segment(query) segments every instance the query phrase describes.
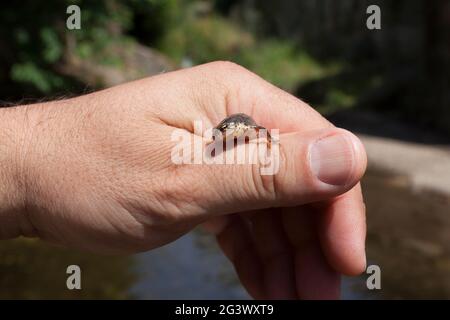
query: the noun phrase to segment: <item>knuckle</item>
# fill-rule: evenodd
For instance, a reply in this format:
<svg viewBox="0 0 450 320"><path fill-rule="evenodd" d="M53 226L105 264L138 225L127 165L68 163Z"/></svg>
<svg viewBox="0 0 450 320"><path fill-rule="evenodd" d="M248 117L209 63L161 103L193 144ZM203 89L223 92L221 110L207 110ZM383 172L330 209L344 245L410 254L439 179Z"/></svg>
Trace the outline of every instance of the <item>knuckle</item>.
<svg viewBox="0 0 450 320"><path fill-rule="evenodd" d="M261 165L254 165L252 172L252 178L253 184L259 196L261 196L263 199L272 200L276 199L276 195L275 180L274 175L262 175L260 169L261 171Z"/></svg>
<svg viewBox="0 0 450 320"><path fill-rule="evenodd" d="M243 84L249 82L253 82L255 78L255 74L249 70L242 66L234 62L228 61L216 61L209 64L211 68L210 71L214 76L225 80L235 87L236 83Z"/></svg>
<svg viewBox="0 0 450 320"><path fill-rule="evenodd" d="M287 152L286 148L280 143L278 150L279 150L279 169L277 174L273 175L273 187L276 200L286 196L286 182L291 179L288 175L292 175L292 168L289 168L289 164Z"/></svg>
<svg viewBox="0 0 450 320"><path fill-rule="evenodd" d="M238 72L245 72L248 70L246 69L240 65L234 62L230 61L222 60L224 61L215 61L211 63L211 66L215 69L223 70L226 72L231 72L229 71Z"/></svg>
<svg viewBox="0 0 450 320"><path fill-rule="evenodd" d="M255 192L257 199L264 199L270 201L274 200L276 198L275 177L273 174L268 174L270 175L263 174L263 166L260 161L259 156L258 150L255 148L253 155L252 163L251 168L249 171L249 182L251 189Z"/></svg>
<svg viewBox="0 0 450 320"><path fill-rule="evenodd" d="M159 205L159 210L155 211L161 213L160 219L162 224L169 225L173 225L183 221L190 220L194 207L198 202L197 196L199 193L199 184L188 181L189 173L186 173L184 167L180 168L176 168L166 175L154 192L155 199Z"/></svg>

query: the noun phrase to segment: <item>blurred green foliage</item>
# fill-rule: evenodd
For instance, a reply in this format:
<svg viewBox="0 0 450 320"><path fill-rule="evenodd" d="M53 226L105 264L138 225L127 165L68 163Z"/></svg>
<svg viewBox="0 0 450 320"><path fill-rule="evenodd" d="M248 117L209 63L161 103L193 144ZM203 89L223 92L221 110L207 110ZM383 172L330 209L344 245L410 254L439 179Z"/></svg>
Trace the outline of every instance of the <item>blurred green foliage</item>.
<svg viewBox="0 0 450 320"><path fill-rule="evenodd" d="M201 2L186 1L183 8L184 15L179 14L180 10L174 10L173 15L168 21L177 21L177 23L169 23L170 26L155 44L158 48L179 63L187 59L193 64L198 64L216 60L231 60L244 66L276 85L286 90L292 90L299 84L306 81L319 78L338 71L340 67L336 64L330 65L321 64L299 48L291 41L272 38L262 38L232 21L213 12L202 12Z"/></svg>
<svg viewBox="0 0 450 320"><path fill-rule="evenodd" d="M74 50L77 55L84 59L92 59L104 64L120 65L120 63L108 49L111 44L124 42L127 38L124 32L132 25L133 5L142 5L143 1L132 0L126 1L114 1L98 0L94 1L78 0L50 0L43 2L27 0L18 3L3 3L0 13L0 43L4 43L4 48L0 58L0 71L7 76L0 77L0 81L7 84L7 88L17 86L17 91L36 92L46 94L64 89L71 85L72 81L58 71L58 65L65 57L68 50ZM68 31L66 27L66 8L73 3L81 7L81 29ZM68 37L72 37L77 46L71 49L68 45Z"/></svg>
<svg viewBox="0 0 450 320"><path fill-rule="evenodd" d="M212 2L207 2L188 0L99 0L93 1L49 0L44 4L33 1L25 1L19 6L8 3L0 13L0 41L8 44L7 50L0 62L9 79L0 79L18 85L19 90L49 94L70 87L72 80L58 72L58 66L66 57L69 49L80 58L92 60L99 64L121 68L123 62L111 47L116 46L126 46L130 43L137 41L159 49L179 64L188 59L193 65L215 60L231 60L243 65L275 84L287 90L292 90L299 83L322 76L337 70L320 64L287 40L263 39L247 31L241 26L212 11ZM65 27L66 9L69 4L76 4L80 6L82 15L81 30L68 31ZM69 46L71 42L76 43L74 47Z"/></svg>

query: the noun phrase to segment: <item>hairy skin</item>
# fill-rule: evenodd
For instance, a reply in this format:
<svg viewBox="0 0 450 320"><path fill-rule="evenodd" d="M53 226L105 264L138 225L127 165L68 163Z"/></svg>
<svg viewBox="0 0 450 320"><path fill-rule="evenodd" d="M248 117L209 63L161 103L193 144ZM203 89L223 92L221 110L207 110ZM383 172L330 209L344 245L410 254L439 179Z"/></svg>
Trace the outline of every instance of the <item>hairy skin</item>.
<svg viewBox="0 0 450 320"><path fill-rule="evenodd" d="M0 237L35 236L50 242L91 251L110 253L123 252L130 253L152 249L172 241L201 223L215 234L224 252L232 261L243 284L254 298L337 298L339 294L339 274L356 275L365 269L364 239L365 235L365 216L359 181L366 168L366 155L360 141L349 132L336 128L303 102L275 87L240 66L227 62L216 62L132 82L76 98L40 104L0 109L0 228ZM213 127L228 115L241 112L248 114L261 126L280 129L280 170L275 176L260 176L257 165L176 165L171 162L170 154L175 142L171 141L172 130L180 128L193 133L193 120L202 120L206 127ZM325 183L319 179L312 160L312 146L331 137L341 137L348 147L345 173L331 175Z"/></svg>

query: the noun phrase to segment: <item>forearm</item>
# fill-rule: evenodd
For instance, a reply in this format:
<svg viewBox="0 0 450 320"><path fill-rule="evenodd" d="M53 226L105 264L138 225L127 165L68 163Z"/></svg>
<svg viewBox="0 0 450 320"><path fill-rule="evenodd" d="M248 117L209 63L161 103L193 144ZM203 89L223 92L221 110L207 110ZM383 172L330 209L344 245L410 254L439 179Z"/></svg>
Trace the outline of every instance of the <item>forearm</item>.
<svg viewBox="0 0 450 320"><path fill-rule="evenodd" d="M12 108L0 108L0 239L15 237L21 234L23 225L20 216L24 214L25 204L25 197L22 173L20 168L23 162L21 149L25 147L26 131L24 131L25 111L25 107L14 107Z"/></svg>

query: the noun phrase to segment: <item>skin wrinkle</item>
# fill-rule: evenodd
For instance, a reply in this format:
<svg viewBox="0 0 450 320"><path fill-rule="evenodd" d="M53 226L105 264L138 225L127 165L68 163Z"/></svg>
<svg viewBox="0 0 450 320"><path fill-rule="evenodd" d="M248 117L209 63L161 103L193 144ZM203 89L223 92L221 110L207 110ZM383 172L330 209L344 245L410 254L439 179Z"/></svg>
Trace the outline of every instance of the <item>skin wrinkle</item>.
<svg viewBox="0 0 450 320"><path fill-rule="evenodd" d="M271 175L261 175L261 168L260 164L252 165L252 171L251 169L252 176L251 180L257 194L258 194L257 199L263 199L267 200L272 201L277 198L278 190L276 186L276 182L278 173L275 175L269 174ZM281 148L280 149L280 158L283 159ZM255 154L254 156L256 157L259 155ZM281 160L280 163L284 163Z"/></svg>
<svg viewBox="0 0 450 320"><path fill-rule="evenodd" d="M216 188L214 188L213 182L207 179L206 179L204 175L201 179L197 179L197 176L192 183L193 185L197 183L199 190L206 189L213 193L215 197L211 197L216 199L222 197L224 198L224 200L228 197L229 199L233 198L229 195L224 195L224 194L223 190L220 190ZM206 213L214 209L215 209L213 203L208 206L206 205L202 207L204 212ZM202 185L202 187L199 186L199 180Z"/></svg>
<svg viewBox="0 0 450 320"><path fill-rule="evenodd" d="M165 112L158 114L158 118L172 127L177 128L184 128L193 134L193 124L191 120L185 116L186 108L190 112L195 111L195 118L199 118L202 114L198 109L196 105L192 99L193 94L189 92L189 89L180 89L186 87L180 85L175 87L172 82L167 84L171 87L180 93L178 94L185 97L183 104L184 105L179 106L180 100L174 99L170 96L165 95L158 101L163 101L162 103L154 102L158 108L162 108ZM157 90L158 86L152 89L157 92L164 92L167 90L164 88L160 88L163 90ZM163 79L168 78L170 79L173 76L169 73L165 75L164 74ZM186 106L184 104L189 104L189 108ZM156 97L153 97L152 100L156 100Z"/></svg>
<svg viewBox="0 0 450 320"><path fill-rule="evenodd" d="M175 176L173 173L166 175L164 179L161 179L162 183L153 191L155 195L155 199L160 205L162 215L156 221L162 220L164 224L167 221L177 222L186 219L186 207L193 206L198 207L198 196L199 192L196 190L201 190L201 186L197 183L192 183L188 180L192 179L190 178L186 180L179 177L191 177L191 175L184 173L180 173L181 170L190 170L189 166L184 166L176 171L179 173Z"/></svg>
<svg viewBox="0 0 450 320"><path fill-rule="evenodd" d="M201 112L202 118L204 126L208 127L212 127L213 125L211 121L212 117L209 113L212 110L216 111L222 108L215 106L213 109L209 106L216 104L219 99L217 99L217 96L224 96L222 95L217 95L217 91L223 91L219 88L216 88L216 83L212 84L209 82L200 81L196 87L192 87L191 91L189 92L189 96L192 100L194 105L196 105ZM196 88L202 88L201 92ZM190 132L194 133L194 129Z"/></svg>
<svg viewBox="0 0 450 320"><path fill-rule="evenodd" d="M280 193L284 193L283 190L282 183L279 182L282 181L286 181L288 172L290 168L287 167L290 162L288 161L287 152L284 145L281 142L279 145L279 159L280 157L279 166L279 170L277 174L273 176L273 178L271 181L271 189L267 188L265 189L268 191L272 190L273 194L273 199L275 200L279 200L280 198Z"/></svg>

